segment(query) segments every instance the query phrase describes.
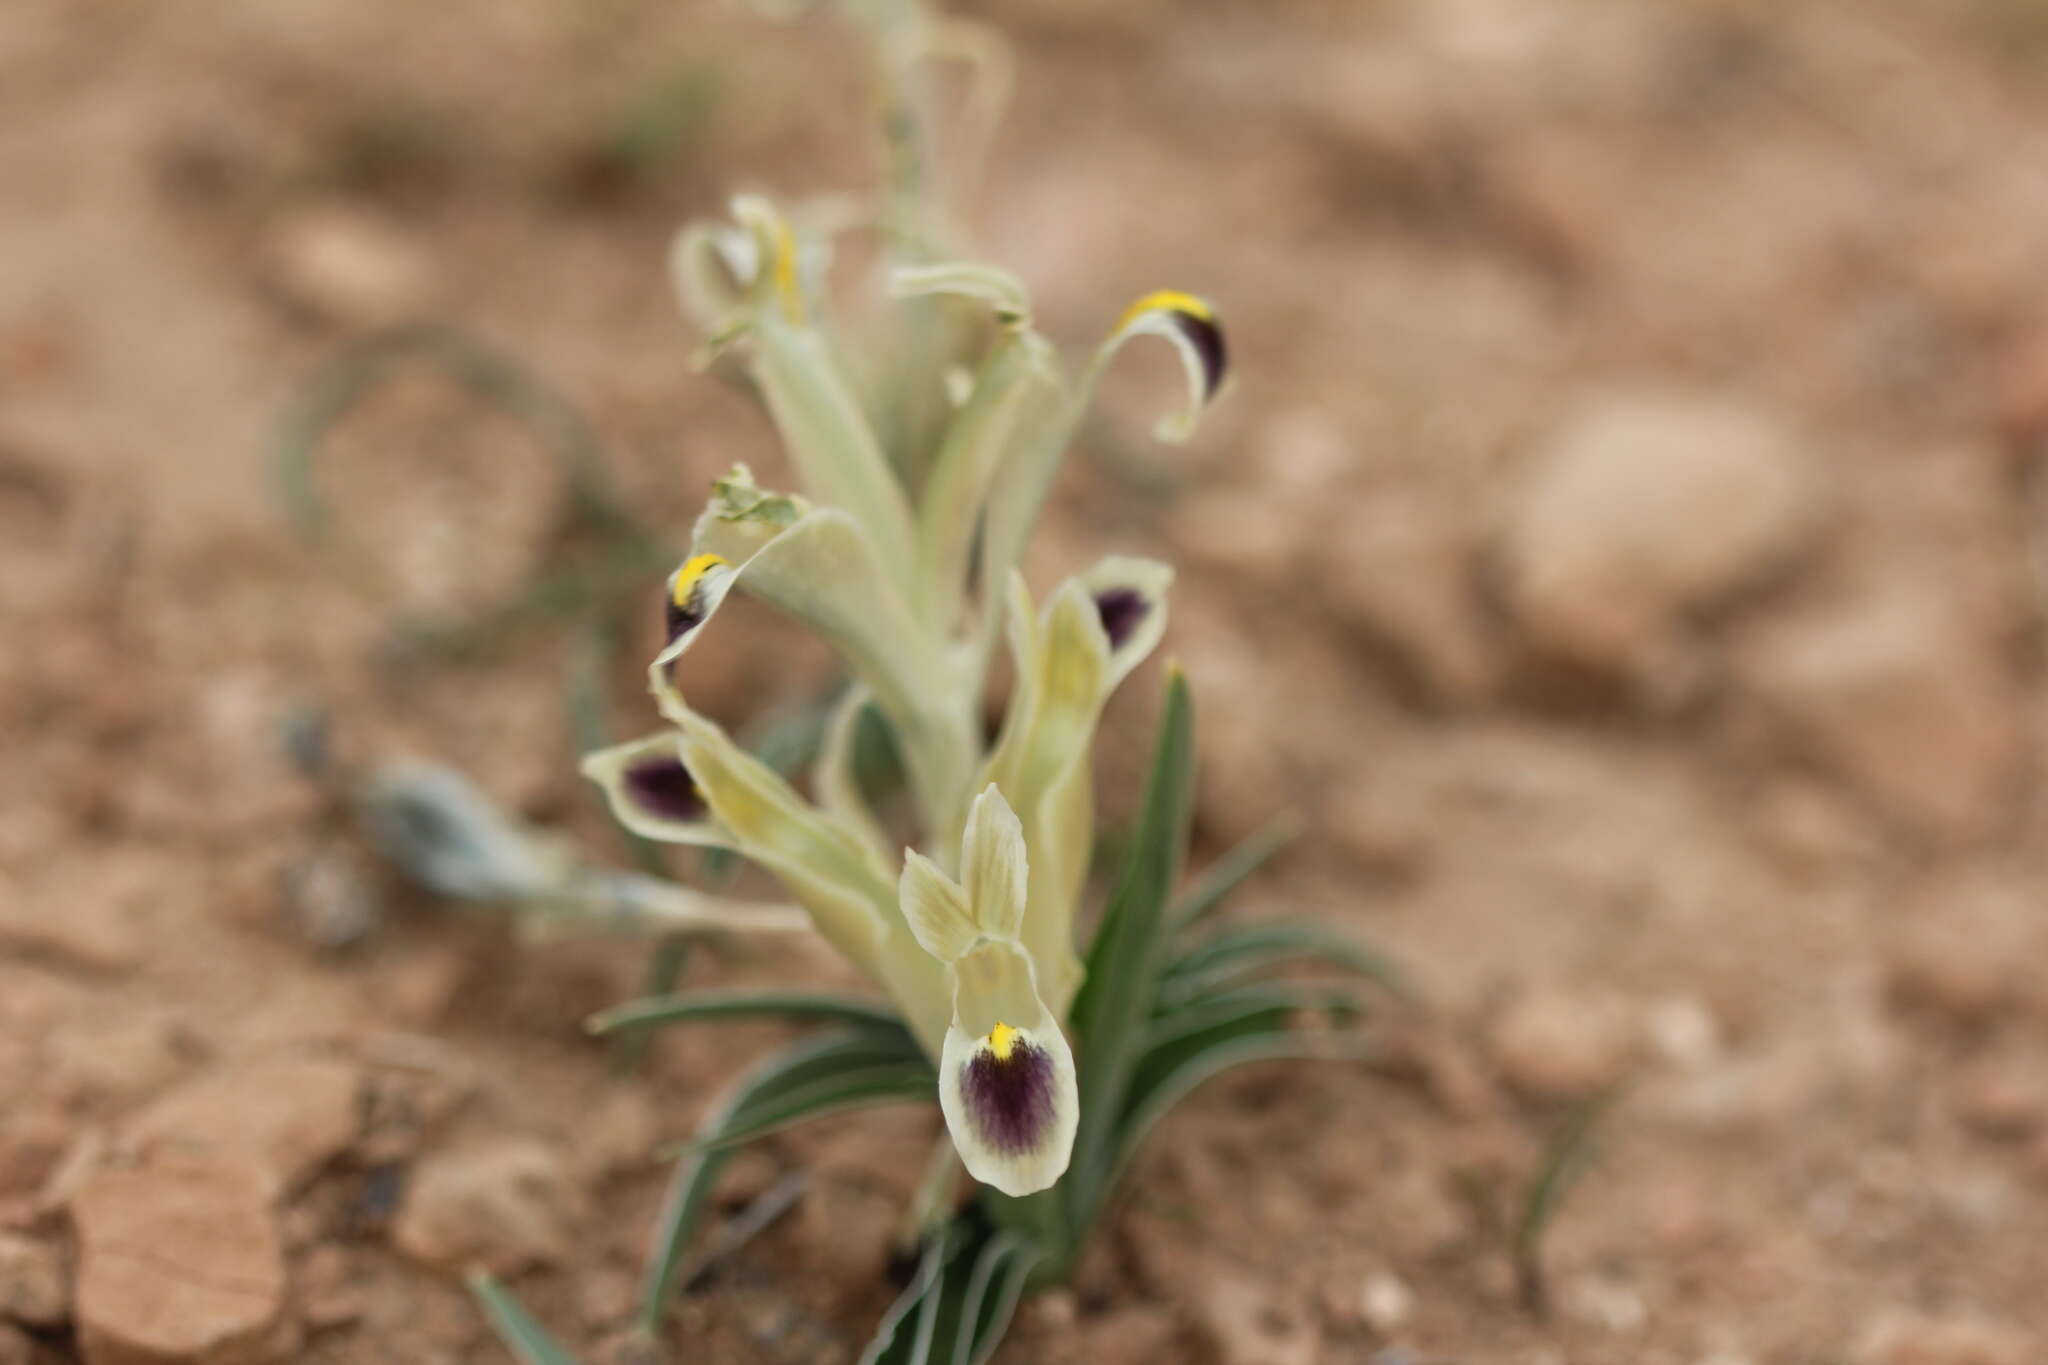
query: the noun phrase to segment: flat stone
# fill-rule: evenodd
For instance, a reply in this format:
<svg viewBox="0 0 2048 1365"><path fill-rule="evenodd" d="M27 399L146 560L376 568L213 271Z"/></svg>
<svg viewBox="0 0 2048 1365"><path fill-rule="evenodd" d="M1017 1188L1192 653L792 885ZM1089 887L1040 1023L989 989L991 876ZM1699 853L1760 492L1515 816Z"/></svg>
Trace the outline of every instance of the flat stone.
<svg viewBox="0 0 2048 1365"><path fill-rule="evenodd" d="M577 1230L585 1215L584 1202L562 1154L547 1144L528 1137L506 1137L486 1143L437 1151L415 1166L393 1228L394 1243L406 1254L426 1263L452 1268L481 1263L500 1275L567 1261L574 1248Z"/></svg>
<svg viewBox="0 0 2048 1365"><path fill-rule="evenodd" d="M2009 807L2016 761L2023 752L2020 692L2001 662L1996 627L1966 601L1948 599L1935 585L1901 582L1775 620L1744 641L1735 665L1742 686L1783 738L1784 747L1831 771L1912 831L1941 843L1965 842L1991 833Z"/></svg>
<svg viewBox="0 0 2048 1365"><path fill-rule="evenodd" d="M70 1204L80 1243L76 1315L82 1352L89 1365L166 1365L188 1361L219 1365L256 1365L285 1358L290 1346L284 1261L266 1180L249 1168L222 1164L193 1164L99 1171L78 1191Z"/></svg>
<svg viewBox="0 0 2048 1365"><path fill-rule="evenodd" d="M124 1141L140 1152L181 1158L196 1156L232 1163L249 1162L262 1172L273 1197L289 1192L355 1140L363 1124L363 1089L360 1068L340 1059L308 1057L271 1059L223 1067L181 1086L145 1109L127 1128Z"/></svg>
<svg viewBox="0 0 2048 1365"><path fill-rule="evenodd" d="M1550 436L1535 454L1529 482L1502 529L1498 549L1504 597L1533 645L1544 654L1620 680L1656 686L1655 671L1671 663L1688 616L1782 570L1818 516L1808 453L1773 415L1707 395L1619 391L1597 394Z"/></svg>

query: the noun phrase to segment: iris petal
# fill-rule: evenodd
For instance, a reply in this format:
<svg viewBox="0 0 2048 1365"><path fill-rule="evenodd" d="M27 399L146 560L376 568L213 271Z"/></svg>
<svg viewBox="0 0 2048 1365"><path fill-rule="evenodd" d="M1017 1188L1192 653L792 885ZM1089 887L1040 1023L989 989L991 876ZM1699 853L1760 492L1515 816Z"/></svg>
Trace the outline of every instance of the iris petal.
<svg viewBox="0 0 2048 1365"><path fill-rule="evenodd" d="M1016 944L984 943L953 966L954 1016L940 1056L940 1100L950 1133L969 1175L1008 1194L1019 1197L1049 1187L1065 1172L1070 1160L1079 1111L1074 1060L1070 1046L1038 994L1029 956Z"/></svg>
<svg viewBox="0 0 2048 1365"><path fill-rule="evenodd" d="M633 832L658 841L713 847L728 846L731 837L719 827L695 777L681 756L681 737L675 730L668 730L586 755L580 767L584 775L603 789L618 820Z"/></svg>

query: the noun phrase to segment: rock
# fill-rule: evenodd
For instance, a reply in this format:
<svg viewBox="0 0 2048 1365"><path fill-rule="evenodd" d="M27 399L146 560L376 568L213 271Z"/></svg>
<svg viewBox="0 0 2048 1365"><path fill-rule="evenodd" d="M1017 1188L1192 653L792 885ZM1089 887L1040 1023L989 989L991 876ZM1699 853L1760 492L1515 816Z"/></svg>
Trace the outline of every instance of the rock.
<svg viewBox="0 0 2048 1365"><path fill-rule="evenodd" d="M1656 1002L1649 1011L1646 1022L1649 1040L1661 1059L1684 1070L1699 1071L1719 1060L1722 1051L1721 1032L1715 1016L1705 1003L1692 995L1675 995Z"/></svg>
<svg viewBox="0 0 2048 1365"><path fill-rule="evenodd" d="M1958 1118L1979 1134L1989 1138L2023 1140L2048 1127L2048 1084L2042 1068L2018 1057L1996 1056L1981 1058L1967 1066L1957 1080L1954 1102Z"/></svg>
<svg viewBox="0 0 2048 1365"><path fill-rule="evenodd" d="M2023 883L1983 872L1939 879L1902 910L1887 953L1890 983L1894 996L1907 1003L1931 1008L1961 1023L1978 1022L1995 1014L2015 1002L2024 965L2038 959L2039 943L2031 941L2036 908L2032 890Z"/></svg>
<svg viewBox="0 0 2048 1365"><path fill-rule="evenodd" d="M1052 1358L1089 1362L1093 1365L1151 1365L1159 1360L1181 1358L1172 1348L1181 1332L1176 1316L1161 1307L1140 1304L1120 1307L1081 1322L1061 1344L1070 1346Z"/></svg>
<svg viewBox="0 0 2048 1365"><path fill-rule="evenodd" d="M1428 701L1461 708L1483 702L1495 687L1499 663L1469 577L1473 551L1464 528L1444 509L1389 489L1358 494L1358 515L1342 534L1320 538L1323 561L1317 576L1337 615L1382 652L1401 686Z"/></svg>
<svg viewBox="0 0 2048 1365"><path fill-rule="evenodd" d="M302 1320L309 1329L317 1331L329 1330L361 1320L367 1310L367 1293L359 1281L354 1260L343 1246L331 1242L313 1247L307 1254L294 1275L295 1295Z"/></svg>
<svg viewBox="0 0 2048 1365"><path fill-rule="evenodd" d="M1396 1331L1408 1321L1413 1311L1414 1295L1403 1279L1390 1271L1380 1271L1367 1276L1361 1291L1360 1312L1365 1322L1376 1332L1384 1336Z"/></svg>
<svg viewBox="0 0 2048 1365"><path fill-rule="evenodd" d="M2039 1360L2039 1342L2027 1331L1975 1317L1939 1317L1893 1310L1879 1317L1859 1343L1853 1359L1856 1365L2032 1365Z"/></svg>
<svg viewBox="0 0 2048 1365"><path fill-rule="evenodd" d="M284 1262L265 1181L256 1172L221 1163L101 1171L76 1193L70 1205L80 1244L76 1314L83 1357L91 1365L165 1365L169 1362L204 1361L211 1365L250 1365L284 1358L290 1347Z"/></svg>
<svg viewBox="0 0 2048 1365"><path fill-rule="evenodd" d="M77 1109L104 1109L129 1103L153 1093L179 1078L192 1064L196 1044L179 1019L158 1013L135 1010L90 1013L50 1037L43 1083L49 1093Z"/></svg>
<svg viewBox="0 0 2048 1365"><path fill-rule="evenodd" d="M117 977L128 974L141 962L146 941L138 920L163 872L154 858L134 858L112 851L61 860L48 874L0 897L0 952L81 972Z"/></svg>
<svg viewBox="0 0 2048 1365"><path fill-rule="evenodd" d="M1273 1302L1273 1286L1224 1274L1211 1277L1189 1307L1216 1351L1220 1365L1312 1365L1320 1358L1321 1336L1307 1315Z"/></svg>
<svg viewBox="0 0 2048 1365"><path fill-rule="evenodd" d="M501 1275L565 1261L574 1249L575 1235L586 1213L581 1193L569 1175L567 1162L557 1150L533 1138L505 1137L479 1145L453 1148L430 1155L415 1168L393 1227L394 1242L406 1254L426 1263L452 1268L477 1263Z"/></svg>
<svg viewBox="0 0 2048 1365"><path fill-rule="evenodd" d="M1853 601L1783 617L1745 639L1735 665L1741 684L1787 747L1846 779L1906 828L1938 842L1958 843L1990 832L2004 811L2022 747L2021 706L2014 682L2000 663L1992 627L1961 602L1948 600L1932 583L1912 582L1868 591Z"/></svg>
<svg viewBox="0 0 2048 1365"><path fill-rule="evenodd" d="M1817 518L1816 490L1803 448L1772 414L1699 395L1617 392L1598 396L1550 436L1535 456L1529 485L1500 533L1498 560L1506 602L1537 652L1601 676L1655 689L1669 679L1674 657L1683 647L1686 617L1782 570Z"/></svg>
<svg viewBox="0 0 2048 1365"><path fill-rule="evenodd" d="M394 222L380 215L341 205L326 204L299 208L280 220L267 244L265 265L270 282L289 304L322 320L352 327L384 326L420 313L427 304L434 265L420 244Z"/></svg>
<svg viewBox="0 0 2048 1365"><path fill-rule="evenodd" d="M48 1243L15 1233L0 1231L0 1318L47 1329L61 1323L69 1317L70 1291L63 1258L57 1249Z"/></svg>
<svg viewBox="0 0 2048 1365"><path fill-rule="evenodd" d="M356 1065L337 1059L308 1057L274 1059L221 1068L179 1087L143 1111L126 1129L124 1142L143 1153L182 1157L197 1155L230 1163L250 1163L263 1174L273 1197L288 1193L355 1140L363 1123L363 1079Z"/></svg>
<svg viewBox="0 0 2048 1365"><path fill-rule="evenodd" d="M1494 1020L1488 1032L1489 1049L1506 1082L1523 1093L1540 1099L1583 1099L1621 1080L1631 1062L1634 1040L1633 1020L1627 1007L1612 996L1596 991L1573 991L1548 987L1522 993Z"/></svg>

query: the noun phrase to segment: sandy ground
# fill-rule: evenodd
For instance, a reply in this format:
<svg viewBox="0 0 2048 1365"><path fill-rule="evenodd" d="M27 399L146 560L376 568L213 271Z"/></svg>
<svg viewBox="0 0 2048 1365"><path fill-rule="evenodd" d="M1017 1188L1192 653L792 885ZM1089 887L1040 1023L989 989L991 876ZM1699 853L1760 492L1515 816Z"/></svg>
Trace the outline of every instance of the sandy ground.
<svg viewBox="0 0 2048 1365"><path fill-rule="evenodd" d="M1065 482L1038 573L1121 548L1181 562L1172 638L1201 704L1205 857L1290 807L1309 831L1231 911L1313 913L1365 932L1413 968L1427 1003L1384 1020L1385 1063L1267 1068L1212 1086L1163 1127L1074 1286L1027 1305L999 1362L2027 1365L2048 1358L2048 1031L2035 470L2048 440L2048 26L2029 0L1806 4L1513 0L1234 4L989 0L972 8L1016 40L1020 89L975 207L985 252L1025 276L1053 333L1084 344L1137 292L1173 282L1221 302L1238 359L1236 388L1185 450L1144 438L1168 359L1133 359ZM559 638L541 635L471 668L393 668L385 612L291 539L268 493L261 453L280 405L343 340L405 317L450 320L522 358L591 415L639 512L681 529L712 474L737 457L780 473L765 426L702 376L660 274L667 234L741 185L804 194L867 179L859 64L829 23L779 29L724 5L550 0L10 3L0 35L0 745L0 1360L502 1361L457 1280L463 1262L493 1262L592 1360L611 1360L665 1168L654 1156L773 1030L665 1034L635 1077L577 1030L583 1013L635 993L642 954L619 943L519 950L495 917L397 903L347 952L310 944L286 874L349 849L319 796L279 759L278 718L317 702L353 759L438 756L523 813L612 846L571 765ZM844 1119L766 1144L732 1169L722 1215L804 1168L799 1206L682 1296L670 1334L676 1361L851 1361L890 1294L888 1234L934 1126L910 1111ZM546 556L549 465L529 438L438 384L382 393L336 439L334 488L420 608L484 603ZM1548 1312L1523 1302L1493 1209L1512 1207L1573 1104L1619 1085L1623 1097L1546 1241ZM823 665L765 630L721 649L695 697L737 725L812 696ZM1103 765L1105 808L1126 811L1157 679L1148 671L1115 707ZM773 948L699 955L692 982L844 978L822 954ZM618 673L622 727L653 719Z"/></svg>

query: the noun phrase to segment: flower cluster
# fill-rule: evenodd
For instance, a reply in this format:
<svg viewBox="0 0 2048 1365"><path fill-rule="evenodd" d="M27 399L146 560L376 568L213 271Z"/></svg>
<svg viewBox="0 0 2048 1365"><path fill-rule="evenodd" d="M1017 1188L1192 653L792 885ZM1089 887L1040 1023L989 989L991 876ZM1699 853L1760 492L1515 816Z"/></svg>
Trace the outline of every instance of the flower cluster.
<svg viewBox="0 0 2048 1365"><path fill-rule="evenodd" d="M1032 324L1027 295L1012 275L976 264L898 267L889 280L896 309L922 310L916 332L948 349L930 365L878 367L884 381L863 392L847 341L830 324L823 282L830 231L801 231L763 199L739 198L731 224L691 226L678 238L671 263L681 297L706 333L705 360L732 370L758 397L776 426L804 493L767 491L740 465L718 481L665 594L666 643L650 666L650 685L671 728L588 756L584 765L628 828L653 839L734 850L772 875L825 939L886 991L938 1071L938 1096L959 1157L974 1178L1014 1196L1049 1188L1066 1171L1080 1114L1075 1059L1062 1025L1083 981L1074 930L1094 836L1091 753L1097 721L1111 692L1159 643L1172 569L1153 560L1111 556L1035 602L1019 568L1026 541L1103 368L1128 339L1160 335L1180 351L1189 400L1160 430L1170 440L1185 434L1225 377L1225 344L1214 312L1202 299L1169 290L1138 299L1076 374ZM854 682L830 718L806 796L688 703L687 654L736 589L801 622L832 645ZM899 849L869 805L853 768L860 717L871 708L885 720L902 759L922 847ZM979 722L993 656L1006 642L1015 679L997 737L985 744Z"/></svg>

